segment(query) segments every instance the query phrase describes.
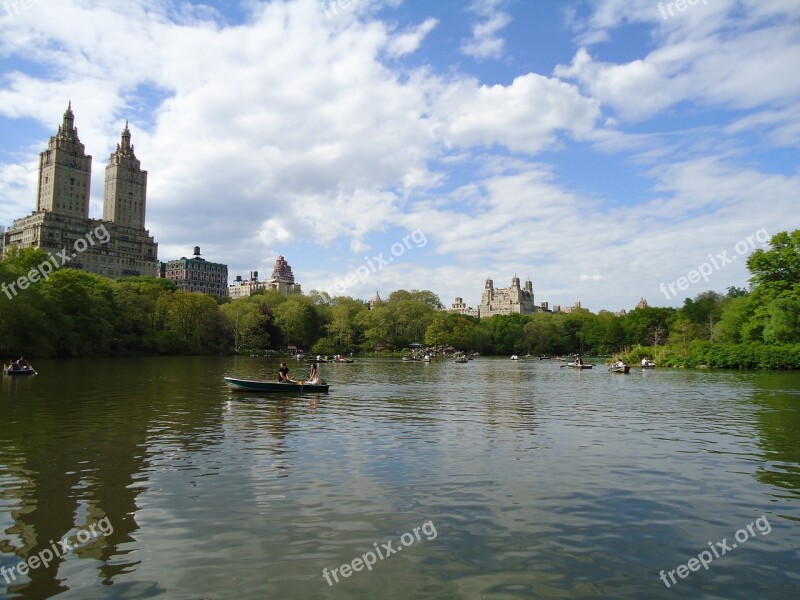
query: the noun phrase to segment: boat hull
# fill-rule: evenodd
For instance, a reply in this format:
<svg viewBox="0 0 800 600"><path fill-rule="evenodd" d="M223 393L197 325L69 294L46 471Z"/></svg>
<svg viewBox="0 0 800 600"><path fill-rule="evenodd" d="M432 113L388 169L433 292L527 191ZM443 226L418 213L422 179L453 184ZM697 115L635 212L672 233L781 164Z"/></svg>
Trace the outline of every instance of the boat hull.
<svg viewBox="0 0 800 600"><path fill-rule="evenodd" d="M579 369L581 370L588 369L592 369L594 365L581 364L583 365L577 365L574 363L567 363L565 366L569 368Z"/></svg>
<svg viewBox="0 0 800 600"><path fill-rule="evenodd" d="M234 391L281 393L323 392L328 392L329 388L329 384L308 384L300 382L290 383L272 382L241 379L230 377L224 377L225 383Z"/></svg>
<svg viewBox="0 0 800 600"><path fill-rule="evenodd" d="M621 367L611 367L610 366L609 371L616 373L629 374L630 370L630 366L625 365L627 366Z"/></svg>
<svg viewBox="0 0 800 600"><path fill-rule="evenodd" d="M4 373L11 376L17 376L32 375L36 373L36 371L30 368L26 369L10 369L8 370L4 369Z"/></svg>

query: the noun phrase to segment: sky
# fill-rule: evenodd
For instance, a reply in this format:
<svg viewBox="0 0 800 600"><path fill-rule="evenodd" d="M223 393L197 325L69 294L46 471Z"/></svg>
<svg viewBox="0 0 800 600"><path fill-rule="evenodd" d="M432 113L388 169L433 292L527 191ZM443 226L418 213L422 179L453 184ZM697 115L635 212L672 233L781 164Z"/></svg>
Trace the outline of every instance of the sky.
<svg viewBox="0 0 800 600"><path fill-rule="evenodd" d="M365 299L399 289L432 289L448 307L457 295L476 307L489 276L497 287L508 287L513 276L532 280L535 303L611 310L632 309L643 296L651 306L677 306L705 291L747 286L746 256L776 233L800 227L800 3L796 0L563 0L299 0L295 1L49 0L0 0L0 226L35 210L38 160L71 101L80 138L93 158L90 217L101 218L104 169L127 119L138 158L148 173L146 226L158 242L160 261L189 256L198 244L205 259L228 264L230 279L256 270L268 277L278 255L285 256L302 288Z"/></svg>

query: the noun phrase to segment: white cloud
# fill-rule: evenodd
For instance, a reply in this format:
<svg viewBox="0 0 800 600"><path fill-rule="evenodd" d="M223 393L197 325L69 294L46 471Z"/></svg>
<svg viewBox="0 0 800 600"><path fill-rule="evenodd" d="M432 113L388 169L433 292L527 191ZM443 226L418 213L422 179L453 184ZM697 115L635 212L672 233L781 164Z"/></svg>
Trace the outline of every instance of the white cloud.
<svg viewBox="0 0 800 600"><path fill-rule="evenodd" d="M396 36L391 39L387 45L387 53L391 56L397 57L412 53L417 50L424 39L437 25L438 21L433 18L429 18L411 31Z"/></svg>
<svg viewBox="0 0 800 600"><path fill-rule="evenodd" d="M590 95L616 110L623 118L640 121L688 100L705 106L744 110L767 106L786 106L795 103L800 93L800 78L796 77L794 65L800 62L800 4L781 3L717 1L697 4L665 20L655 10L648 12L648 3L607 0L597 4L589 22L588 30L591 37L607 39L610 30L629 22L645 22L653 25L658 47L643 57L620 64L597 60L583 47L576 53L570 65L560 65L554 70L555 76L577 80Z"/></svg>
<svg viewBox="0 0 800 600"><path fill-rule="evenodd" d="M303 267L287 256L305 290L324 285L362 262L364 253L384 250L376 240L389 228L423 229L431 242L354 287L352 293L365 297L399 288L431 288L448 304L458 295L475 306L487 275L505 287L513 274L532 278L537 299L568 306L578 299L591 308L631 308L642 295L658 304L658 283L685 275L711 252L722 251L762 226L771 232L798 226L793 211L800 193L798 174L763 173L736 135L764 131L768 143L791 147L800 135L800 117L792 99L798 97L796 11L790 4L743 3L741 27L722 0L716 3L717 28L706 13L688 11L663 24L650 2L598 2L594 19L581 30L586 36L603 34L628 23L649 23L654 47L618 64L596 48L577 49L571 64L557 67L552 75L519 71L510 83L490 85L441 65L409 70L403 58L426 50L423 41L445 29L430 18L406 31L376 19L373 3L361 2L329 19L316 1L252 3L253 12L231 26L215 11L191 10L174 13L166 1L142 0L111 6L101 2L68 1L37 6L12 20L0 18L0 56L16 67L0 79L0 115L37 125L42 134L0 162L0 215L6 223L34 209L37 156L60 122L67 99L72 99L81 138L94 158L93 215L99 215L104 163L128 117L139 158L149 172L148 226L160 245L161 259L187 255L199 243L205 257L229 263L232 275L255 269L270 272L276 256L290 246L314 256ZM641 177L652 186L641 198L625 202L591 190L593 151L630 179ZM481 21L469 43L487 42L475 57L502 57L506 43L497 35L509 18L499 1L472 4ZM687 104L694 110L722 107L737 113L727 122L660 131L659 114ZM744 282L747 274L741 261L688 295ZM581 150L573 177L552 156L570 145ZM321 264L326 256L347 257L339 265ZM631 131L633 121L650 126Z"/></svg>
<svg viewBox="0 0 800 600"><path fill-rule="evenodd" d="M492 86L480 85L475 81L463 81L458 89L451 93L436 106L437 114L443 125L442 137L448 144L465 147L501 145L518 152L536 153L553 143L558 130L565 130L579 136L587 134L594 126L594 122L600 115L598 102L582 96L577 88L556 79L533 74L517 77L510 86L496 85Z"/></svg>
<svg viewBox="0 0 800 600"><path fill-rule="evenodd" d="M510 15L499 9L505 0L474 0L470 6L470 10L483 19L472 26L472 37L462 42L461 50L463 54L479 59L499 59L504 55L505 42L502 37L498 36L498 32L507 26L511 21Z"/></svg>

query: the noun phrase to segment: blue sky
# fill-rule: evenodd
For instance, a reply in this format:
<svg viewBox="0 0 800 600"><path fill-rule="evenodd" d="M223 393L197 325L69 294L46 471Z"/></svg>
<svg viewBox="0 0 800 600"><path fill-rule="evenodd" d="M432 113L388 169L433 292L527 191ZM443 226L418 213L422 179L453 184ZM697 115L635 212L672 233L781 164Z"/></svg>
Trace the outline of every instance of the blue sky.
<svg viewBox="0 0 800 600"><path fill-rule="evenodd" d="M653 305L676 305L706 290L747 285L746 254L769 234L797 228L800 189L800 3L792 0L698 0L677 4L641 0L545 1L302 0L282 2L219 2L34 0L0 3L0 226L34 210L37 160L71 99L80 136L93 158L92 217L102 216L103 169L127 118L138 157L149 174L147 226L156 239L162 261L187 255L199 244L205 258L229 264L230 278L254 270L268 276L278 254L286 256L304 290L331 289L363 299L397 289L432 289L448 306L456 295L476 306L487 277L506 287L514 275L532 279L536 301L568 306L579 300L591 310L632 308L643 296ZM714 268L705 278L669 293L669 286L723 252L736 259Z"/></svg>

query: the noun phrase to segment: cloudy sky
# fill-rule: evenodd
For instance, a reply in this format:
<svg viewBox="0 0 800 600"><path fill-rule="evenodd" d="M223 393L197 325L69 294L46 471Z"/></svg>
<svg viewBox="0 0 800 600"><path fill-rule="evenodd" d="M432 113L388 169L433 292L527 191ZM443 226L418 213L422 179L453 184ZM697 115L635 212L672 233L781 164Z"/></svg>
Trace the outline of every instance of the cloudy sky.
<svg viewBox="0 0 800 600"><path fill-rule="evenodd" d="M432 289L448 306L456 295L477 305L487 276L504 288L514 274L533 281L536 301L569 306L577 300L592 310L632 308L642 295L653 305L675 305L706 290L746 285L745 256L769 234L800 227L800 3L795 0L693 0L679 6L648 0L549 1L541 0L299 0L295 1L3 0L0 15L0 226L33 211L38 158L71 99L81 139L94 158L91 217L101 217L104 167L127 118L138 157L149 174L147 226L158 241L161 261L188 255L199 244L206 259L227 263L231 277L255 269L268 276L278 254L285 254L304 290L332 288L361 299L399 289ZM679 289L673 283L705 263L708 278ZM345 286L347 275L358 269L364 281Z"/></svg>

